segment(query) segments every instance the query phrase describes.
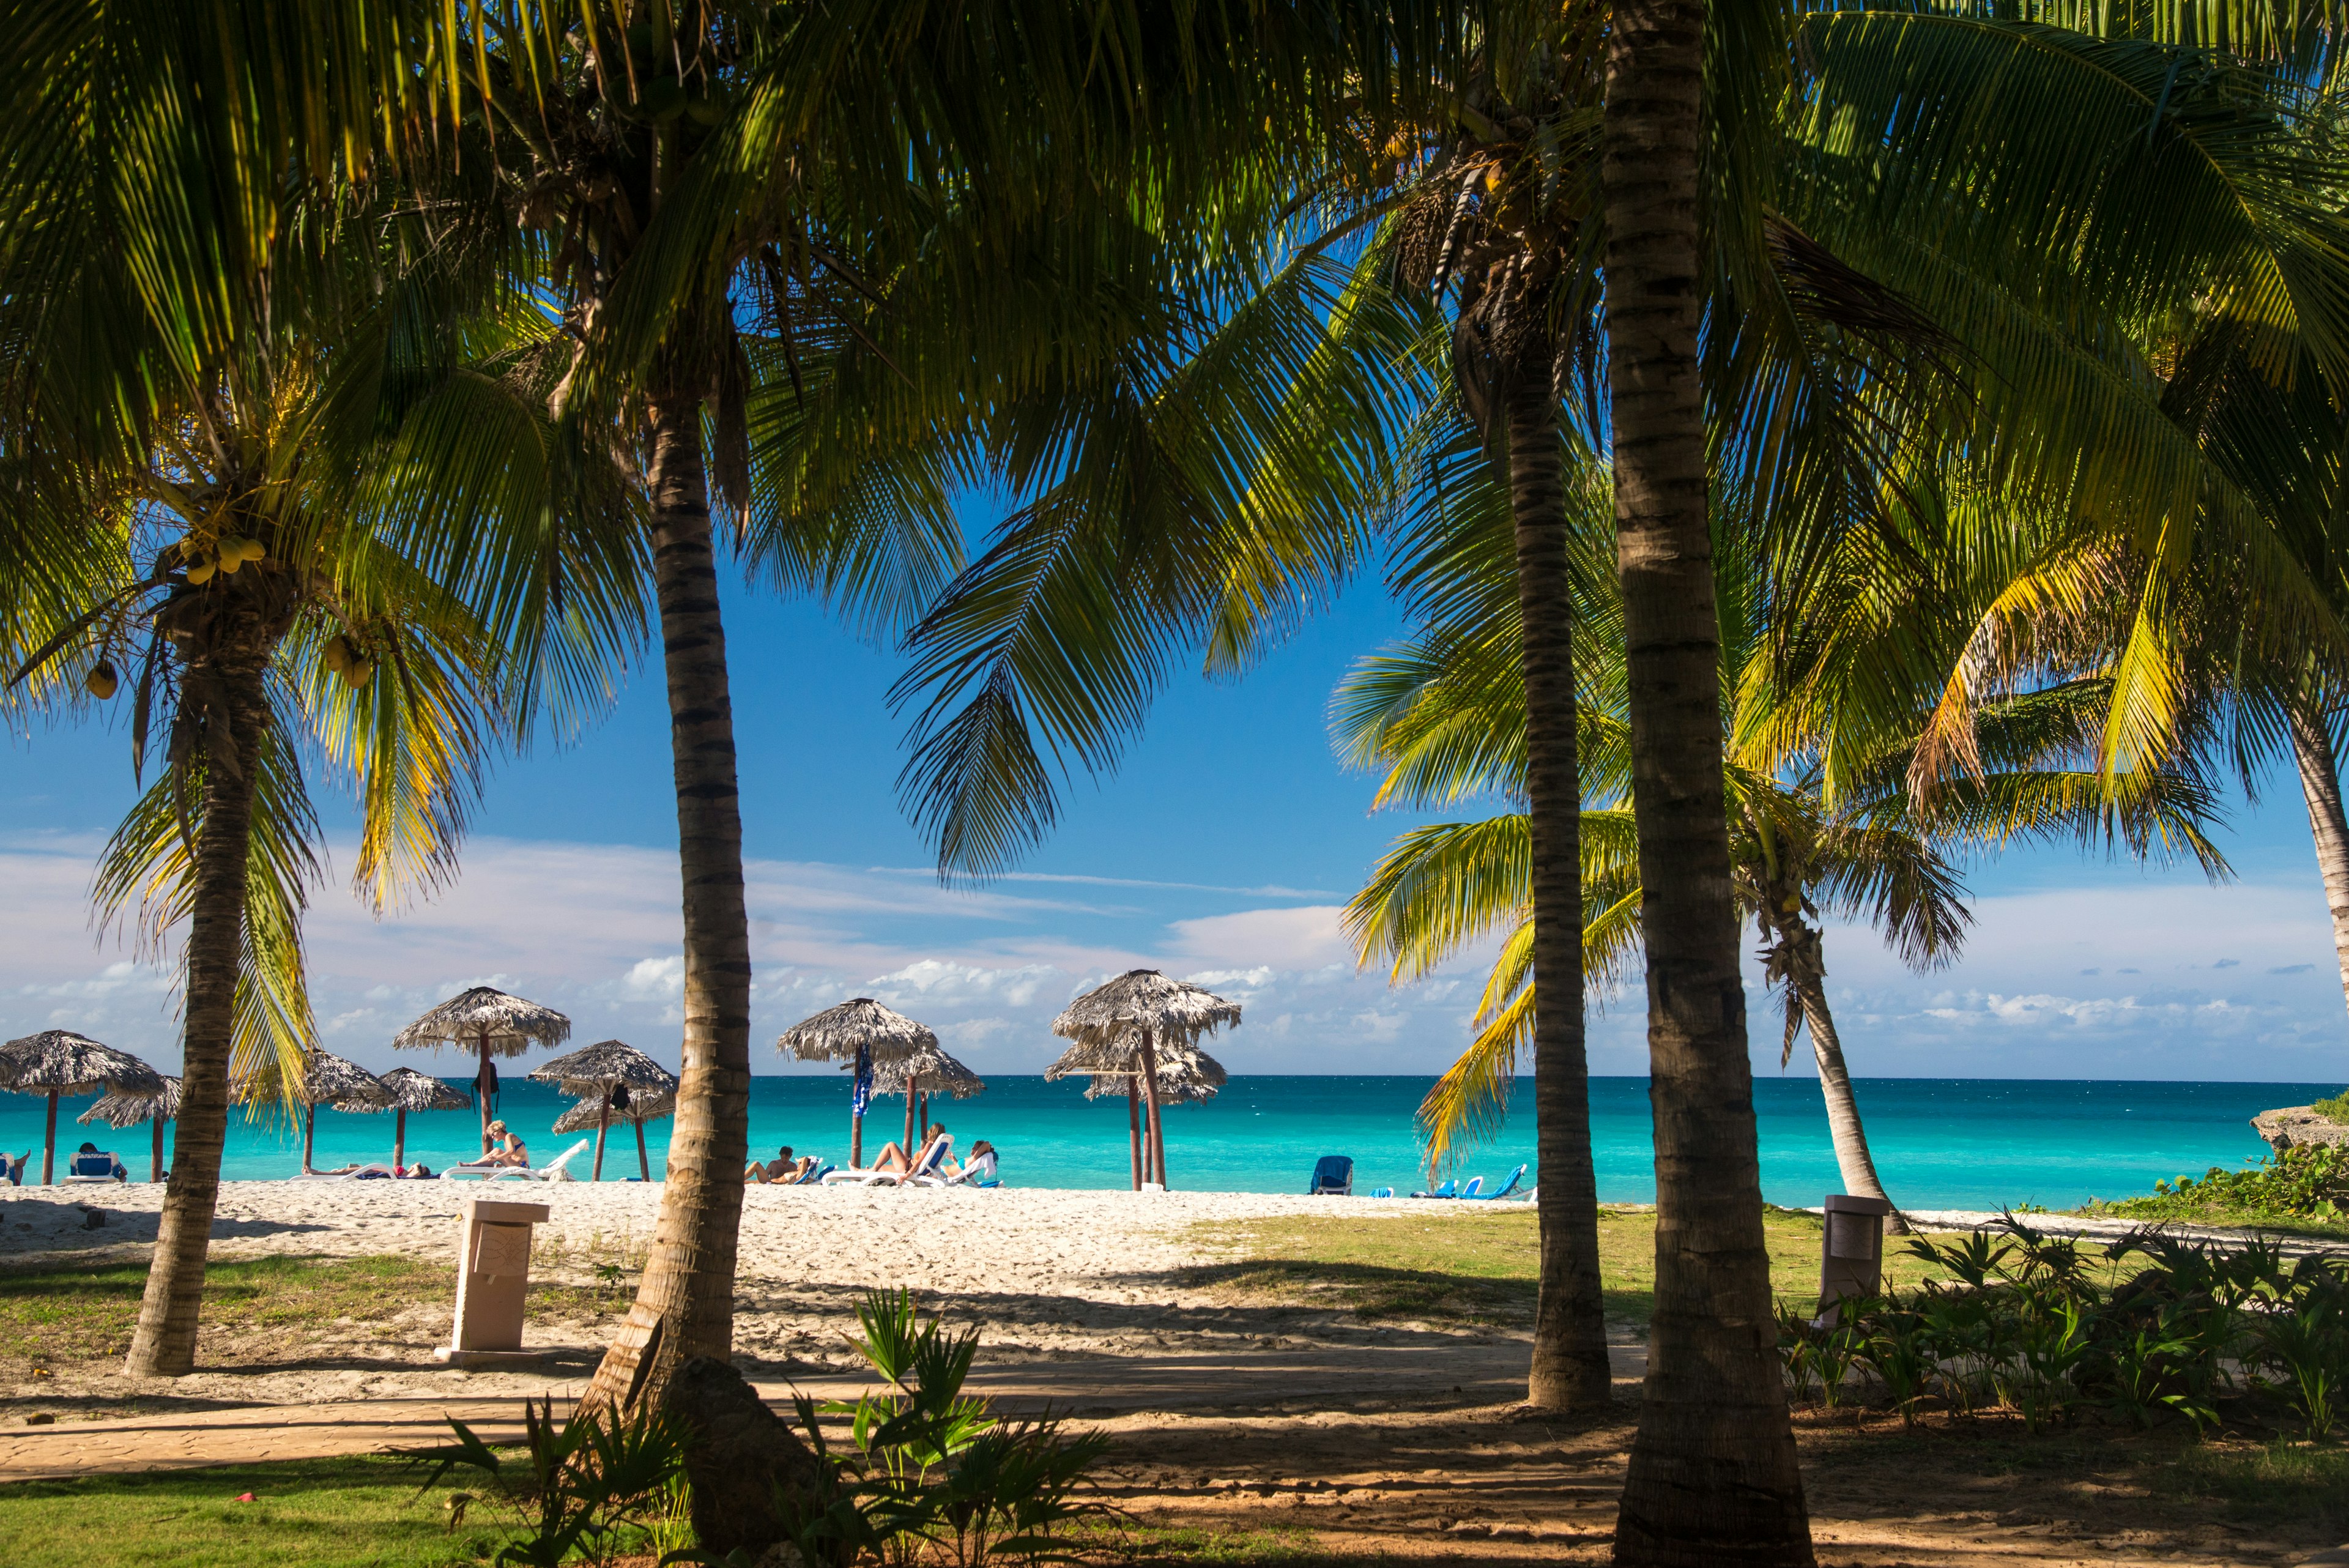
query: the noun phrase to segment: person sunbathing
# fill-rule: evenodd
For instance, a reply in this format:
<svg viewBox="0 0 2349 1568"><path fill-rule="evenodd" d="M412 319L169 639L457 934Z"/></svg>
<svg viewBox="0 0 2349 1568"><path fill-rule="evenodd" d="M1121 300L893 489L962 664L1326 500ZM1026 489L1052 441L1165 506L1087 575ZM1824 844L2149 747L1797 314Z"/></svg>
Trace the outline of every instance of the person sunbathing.
<svg viewBox="0 0 2349 1568"><path fill-rule="evenodd" d="M488 1129L492 1140L502 1140L502 1147L493 1148L478 1163L529 1168L530 1161L524 1142L508 1128L502 1119L492 1122Z"/></svg>
<svg viewBox="0 0 2349 1568"><path fill-rule="evenodd" d="M12 1158L0 1153L0 1177L8 1180L11 1185L21 1186L31 1153L29 1147L24 1154Z"/></svg>
<svg viewBox="0 0 2349 1568"><path fill-rule="evenodd" d="M792 1179L799 1168L799 1162L794 1159L792 1146L781 1146L777 1158L764 1162L752 1162L745 1172L746 1179L761 1184L782 1182Z"/></svg>
<svg viewBox="0 0 2349 1568"><path fill-rule="evenodd" d="M941 1164L951 1150L952 1139L943 1124L933 1123L928 1137L916 1156L911 1157L895 1141L885 1144L869 1169L874 1173L903 1175L923 1168L923 1164L941 1144L945 1150L939 1154Z"/></svg>

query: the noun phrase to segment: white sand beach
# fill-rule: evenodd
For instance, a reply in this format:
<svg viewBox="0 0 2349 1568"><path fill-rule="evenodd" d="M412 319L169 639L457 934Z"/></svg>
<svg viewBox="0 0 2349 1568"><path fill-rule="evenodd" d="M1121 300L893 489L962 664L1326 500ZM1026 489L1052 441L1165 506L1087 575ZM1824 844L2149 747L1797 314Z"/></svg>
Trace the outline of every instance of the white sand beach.
<svg viewBox="0 0 2349 1568"><path fill-rule="evenodd" d="M771 1376L823 1377L856 1369L842 1333L862 1290L902 1284L983 1332L982 1362L994 1366L1079 1357L1392 1344L1404 1331L1338 1314L1280 1313L1278 1335L1268 1337L1263 1310L1243 1311L1180 1280L1182 1270L1219 1260L1214 1236L1195 1233L1199 1223L1328 1213L1413 1213L1436 1225L1526 1218L1524 1204L1459 1204L1225 1193L753 1187L747 1189L738 1277L737 1354ZM592 1285L598 1264L618 1262L631 1278L654 1230L661 1189L639 1183L245 1181L222 1184L212 1256L399 1254L448 1260L453 1279L460 1207L471 1196L544 1202L553 1212L536 1239L533 1278ZM388 1324L309 1325L300 1346L207 1342L197 1375L167 1385L173 1397L286 1402L444 1390L460 1382L474 1393L554 1390L575 1383L591 1366L607 1324L533 1321L527 1343L564 1352L540 1372L453 1372L432 1362L429 1351L448 1337L446 1302L391 1314ZM17 1267L74 1260L141 1259L155 1232L161 1188L134 1185L0 1191L0 1262ZM57 1368L37 1386L0 1386L0 1397L75 1394L98 1401L150 1392L110 1373ZM1499 1346L1516 1335L1499 1328L1455 1332ZM57 1379L100 1380L74 1389Z"/></svg>

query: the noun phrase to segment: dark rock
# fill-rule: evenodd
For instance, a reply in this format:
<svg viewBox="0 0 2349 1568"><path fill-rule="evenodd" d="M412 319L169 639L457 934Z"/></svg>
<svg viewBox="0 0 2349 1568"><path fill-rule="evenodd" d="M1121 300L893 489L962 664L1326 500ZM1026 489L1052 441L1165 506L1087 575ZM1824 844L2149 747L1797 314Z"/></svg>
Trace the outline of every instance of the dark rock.
<svg viewBox="0 0 2349 1568"><path fill-rule="evenodd" d="M89 1230L101 1228L107 1224L107 1211L87 1204L78 1205L84 1217L83 1229Z"/></svg>
<svg viewBox="0 0 2349 1568"><path fill-rule="evenodd" d="M2277 1151L2295 1147L2349 1146L2349 1125L2319 1115L2308 1106L2266 1110L2251 1119L2252 1127Z"/></svg>
<svg viewBox="0 0 2349 1568"><path fill-rule="evenodd" d="M691 1490L691 1521L703 1552L720 1557L740 1549L755 1561L788 1537L776 1506L779 1491L814 1490L821 1481L822 1463L790 1425L774 1413L732 1366L711 1357L695 1356L680 1364L661 1398L661 1410L689 1436L684 1464Z"/></svg>

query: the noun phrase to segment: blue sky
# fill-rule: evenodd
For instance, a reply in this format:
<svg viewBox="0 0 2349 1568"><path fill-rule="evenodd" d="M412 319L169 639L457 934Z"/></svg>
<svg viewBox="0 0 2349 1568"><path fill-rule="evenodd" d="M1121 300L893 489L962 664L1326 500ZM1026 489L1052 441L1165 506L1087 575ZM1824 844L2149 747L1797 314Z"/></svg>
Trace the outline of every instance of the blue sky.
<svg viewBox="0 0 2349 1568"><path fill-rule="evenodd" d="M896 658L853 640L812 610L737 589L728 602L754 927L756 1068L781 1072L771 1038L797 1018L850 994L879 994L928 1022L980 1071L1034 1072L1057 1053L1049 1020L1077 987L1139 962L1199 979L1246 1004L1247 1023L1216 1048L1234 1071L1434 1073L1460 1048L1479 976L1473 962L1401 992L1350 962L1334 916L1403 820L1367 814L1371 782L1339 768L1323 729L1329 691L1348 663L1398 628L1376 585L1365 583L1240 684L1177 679L1115 778L1071 781L1060 829L1016 876L971 890L942 889L895 802L900 727L884 703ZM1861 930L1829 935L1830 984L1855 1071L1862 1075L2193 1078L2336 1082L2349 1076L2349 1029L2296 787L2282 778L2257 810L2240 809L2226 842L2240 880L2214 890L2190 870L2152 871L2046 849L2014 855L1974 872L1976 927L1961 962L1927 977L1908 974ZM348 812L325 803L336 864L309 924L322 1043L378 1069L395 1064L388 1039L410 1016L463 984L495 983L564 1008L584 1041L620 1035L675 1062L679 960L666 717L657 671L639 670L611 717L575 744L505 763L492 783L456 888L391 919L375 923L347 893ZM72 1026L167 1064L176 1059L173 999L164 972L89 929L85 895L94 851L132 796L120 701L103 722L14 735L0 770L0 1036ZM1593 1071L1642 1071L1641 997L1634 988L1592 1018ZM1757 1070L1778 1072L1772 1002L1753 990Z"/></svg>

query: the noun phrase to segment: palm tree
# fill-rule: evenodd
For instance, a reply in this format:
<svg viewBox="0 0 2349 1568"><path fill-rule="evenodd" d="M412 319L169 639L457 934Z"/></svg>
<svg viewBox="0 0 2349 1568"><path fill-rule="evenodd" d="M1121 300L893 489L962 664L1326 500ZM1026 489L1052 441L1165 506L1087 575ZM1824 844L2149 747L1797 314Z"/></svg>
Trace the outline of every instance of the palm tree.
<svg viewBox="0 0 2349 1568"><path fill-rule="evenodd" d="M546 328L526 306L476 316L452 334L476 362L462 377L429 375L412 351L437 332L450 298L438 277L396 275L365 232L326 255L309 253L298 226L264 252L272 296L212 336L151 296L141 311L122 247L95 243L92 231L136 220L109 202L112 165L100 140L90 161L15 184L24 225L0 236L0 333L12 344L3 445L25 482L10 491L0 642L20 702L84 714L130 685L132 768L142 773L152 736L162 765L103 852L96 887L102 910L134 917L148 952L183 925L184 1084L161 1224L128 1366L142 1376L191 1371L233 1071L290 1062L289 1085L313 1033L302 968L300 914L321 867L308 773L345 782L363 808L356 885L379 909L448 876L483 767L550 680L549 649L591 655L600 595L593 560L577 560L570 619L501 639L498 604L453 590L446 541L467 530L526 577L545 512L625 504L616 481L601 495L546 470L533 414L530 350Z"/></svg>

